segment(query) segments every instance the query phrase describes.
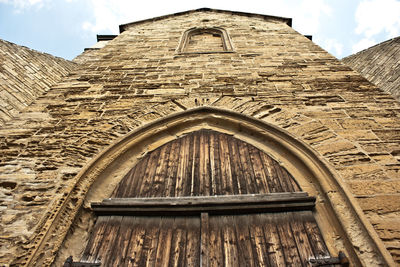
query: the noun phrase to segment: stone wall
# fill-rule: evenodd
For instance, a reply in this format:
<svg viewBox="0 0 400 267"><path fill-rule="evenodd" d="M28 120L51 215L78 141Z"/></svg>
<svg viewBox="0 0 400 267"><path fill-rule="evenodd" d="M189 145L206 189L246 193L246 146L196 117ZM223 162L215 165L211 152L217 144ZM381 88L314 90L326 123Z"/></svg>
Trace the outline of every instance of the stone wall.
<svg viewBox="0 0 400 267"><path fill-rule="evenodd" d="M97 55L98 48L86 48L83 53L82 53L73 59L72 61L76 63L81 64L85 62L86 61L96 59Z"/></svg>
<svg viewBox="0 0 400 267"><path fill-rule="evenodd" d="M14 117L39 96L45 92L53 85L60 81L62 77L68 74L76 65L69 61L43 53L5 41L0 40L0 126Z"/></svg>
<svg viewBox="0 0 400 267"><path fill-rule="evenodd" d="M201 12L169 17L161 21L151 21L133 25L100 50L93 52L79 68L40 97L12 122L0 129L0 207L2 217L0 263L16 262L23 263L28 259L26 253L34 246L33 241L43 234L43 226L65 199L78 172L96 155L118 139L140 126L176 112L206 105L243 113L280 127L306 143L328 162L350 189L365 214L396 261L400 263L400 151L400 104L388 94L380 90L306 38L278 19L233 15L211 12ZM230 35L235 53L191 54L177 54L176 50L183 31L196 26L225 28Z"/></svg>
<svg viewBox="0 0 400 267"><path fill-rule="evenodd" d="M390 93L400 101L400 36L389 40L342 59L342 62L346 64L363 75L367 79L385 91Z"/></svg>

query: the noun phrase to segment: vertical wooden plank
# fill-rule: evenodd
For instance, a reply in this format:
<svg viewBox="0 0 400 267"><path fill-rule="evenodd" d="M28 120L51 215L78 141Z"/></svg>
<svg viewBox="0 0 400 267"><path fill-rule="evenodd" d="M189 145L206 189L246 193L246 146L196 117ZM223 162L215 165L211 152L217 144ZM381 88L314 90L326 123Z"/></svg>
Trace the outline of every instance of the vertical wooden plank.
<svg viewBox="0 0 400 267"><path fill-rule="evenodd" d="M203 130L199 130L199 157L198 176L198 185L199 189L197 195L205 195L205 180L207 172L206 173L205 153L205 149L204 145L205 141L205 138L207 138L207 131Z"/></svg>
<svg viewBox="0 0 400 267"><path fill-rule="evenodd" d="M147 197L151 195L153 178L155 173L158 161L160 154L160 150L158 149L149 154L151 155L150 156L149 161L147 165L147 166L143 175L142 182L140 186L140 191L138 192L138 196L143 197Z"/></svg>
<svg viewBox="0 0 400 267"><path fill-rule="evenodd" d="M210 167L210 195L216 195L217 192L215 183L215 171L216 173L215 166L215 158L214 141L214 133L211 131L210 130L209 137L209 149Z"/></svg>
<svg viewBox="0 0 400 267"><path fill-rule="evenodd" d="M101 244L96 256L96 259L100 260L103 263L107 263L111 253L112 249L114 246L114 242L119 232L120 227L122 218L122 216L110 216L107 229L101 242Z"/></svg>
<svg viewBox="0 0 400 267"><path fill-rule="evenodd" d="M330 256L329 252L326 246L322 236L321 237L320 231L311 212L303 212L297 215L300 221L303 221L305 229L313 251L315 257L326 257Z"/></svg>
<svg viewBox="0 0 400 267"><path fill-rule="evenodd" d="M179 217L178 220L179 229L181 233L181 237L179 243L179 255L178 260L176 266L186 266L185 261L186 263L186 257L187 241L187 233L186 222L186 218L182 217Z"/></svg>
<svg viewBox="0 0 400 267"><path fill-rule="evenodd" d="M234 217L234 225L236 232L237 247L238 255L238 262L239 266L250 266L248 267L260 266L256 258L254 255L251 242L251 238L249 220L248 215L239 215Z"/></svg>
<svg viewBox="0 0 400 267"><path fill-rule="evenodd" d="M173 225L173 218L171 217L162 217L161 219L161 223L159 236L158 245L155 258L156 258L156 266L168 267L171 248L172 239L173 231L172 227Z"/></svg>
<svg viewBox="0 0 400 267"><path fill-rule="evenodd" d="M139 164L136 164L120 182L114 190L112 194L110 195L115 196L121 196L121 197L125 196L125 192L130 189L132 182L133 184L133 177L135 173L136 169L141 162L137 163Z"/></svg>
<svg viewBox="0 0 400 267"><path fill-rule="evenodd" d="M144 159L140 160L139 164L138 162L138 167L136 168L135 173L132 177L132 181L125 192L123 197L138 197L140 194L140 189L143 182L143 175L148 167L149 162L150 158L150 155L146 155Z"/></svg>
<svg viewBox="0 0 400 267"><path fill-rule="evenodd" d="M294 180L294 179L286 169L281 166L280 167L280 171L282 178L282 180L284 180L288 189L291 192L301 191L297 184Z"/></svg>
<svg viewBox="0 0 400 267"><path fill-rule="evenodd" d="M210 195L210 173L211 175L210 168L210 143L209 139L210 135L210 131L201 131L200 140L200 169L199 167L200 172L199 176L200 184L200 188L199 195L203 195L208 196Z"/></svg>
<svg viewBox="0 0 400 267"><path fill-rule="evenodd" d="M229 195L237 193L234 189L232 183L232 175L230 163L229 150L228 145L226 141L226 136L223 134L218 134L219 145L220 153L221 175L222 181L222 195Z"/></svg>
<svg viewBox="0 0 400 267"><path fill-rule="evenodd" d="M270 157L264 153L262 153L263 158L264 170L268 171L268 175L267 173L268 178L267 179L272 182L272 187L270 187L270 193L283 192L285 192L284 191L280 182L278 175L275 170L273 162L274 160Z"/></svg>
<svg viewBox="0 0 400 267"><path fill-rule="evenodd" d="M176 217L175 219L174 217L173 229L173 233L171 247L170 257L169 262L169 266L173 266L175 267L179 266L183 266L184 264L185 259L184 258L186 246L186 232L184 228L182 223L183 219L178 217Z"/></svg>
<svg viewBox="0 0 400 267"><path fill-rule="evenodd" d="M97 261L96 256L100 247L101 242L103 239L108 227L108 222L110 218L110 216L100 216L98 218L88 243L81 259L82 261L87 262L93 262Z"/></svg>
<svg viewBox="0 0 400 267"><path fill-rule="evenodd" d="M200 219L197 217L188 217L186 218L185 219L186 223L187 235L186 239L187 241L186 245L185 266L190 267L196 267L201 266L200 261L201 237L201 233L198 232L201 227Z"/></svg>
<svg viewBox="0 0 400 267"><path fill-rule="evenodd" d="M188 164L186 167L186 177L185 175L186 183L184 194L186 196L192 196L192 193L194 189L194 165L195 159L194 159L196 151L196 135L192 133L191 132L188 136L188 137L190 141L189 146L188 160Z"/></svg>
<svg viewBox="0 0 400 267"><path fill-rule="evenodd" d="M210 238L209 249L209 256L210 262L209 262L211 267L216 267L223 266L224 262L223 253L223 247L221 237L221 228L219 225L219 220L214 217L216 216L211 216L213 217L209 217L209 229L210 235L209 240Z"/></svg>
<svg viewBox="0 0 400 267"><path fill-rule="evenodd" d="M256 262L257 262L259 266L269 266L268 262L268 258L266 256L267 247L265 243L265 239L264 232L262 227L263 221L261 221L259 216L257 215L248 215L248 220L250 220L250 231L251 239L254 249L254 258Z"/></svg>
<svg viewBox="0 0 400 267"><path fill-rule="evenodd" d="M212 166L211 165L212 179L212 195L220 195L222 194L221 177L220 158L218 137L216 133L217 132L211 132L210 135L210 159Z"/></svg>
<svg viewBox="0 0 400 267"><path fill-rule="evenodd" d="M225 134L222 134L222 140L224 148L226 152L225 155L226 159L225 160L227 169L227 173L229 173L228 179L227 183L231 189L230 194L240 194L240 184L238 183L237 176L235 169L240 166L237 165L236 159L233 154L231 146L231 141L234 140L238 141L237 139Z"/></svg>
<svg viewBox="0 0 400 267"><path fill-rule="evenodd" d="M208 213L201 213L201 233L200 252L201 250L200 257L200 266L203 267L208 267L209 265L209 218Z"/></svg>
<svg viewBox="0 0 400 267"><path fill-rule="evenodd" d="M112 194L112 197L137 197L140 190L140 185L142 184L143 174L147 167L147 164L150 157L151 156L147 155L142 159L141 159L129 173L124 177L119 185L118 184L119 189Z"/></svg>
<svg viewBox="0 0 400 267"><path fill-rule="evenodd" d="M282 247L278 232L276 227L276 223L270 214L263 214L259 216L263 218L263 226L264 234L267 246L267 251L269 262L272 267L284 266L286 265Z"/></svg>
<svg viewBox="0 0 400 267"><path fill-rule="evenodd" d="M171 142L169 142L161 147L160 150L160 154L153 180L152 187L153 187L151 192L150 192L149 196L154 197L161 197L165 190L164 186L165 182L168 164L169 159L171 152Z"/></svg>
<svg viewBox="0 0 400 267"><path fill-rule="evenodd" d="M145 266L155 266L156 258L156 254L158 246L160 227L161 218L159 217L149 217L146 219L150 222L147 225L147 230L146 239L144 243L144 247L146 252L144 257Z"/></svg>
<svg viewBox="0 0 400 267"><path fill-rule="evenodd" d="M300 216L296 216L296 215L301 212L293 212L293 213L289 215L293 218L290 219L290 224L297 247L303 266L307 266L308 264L308 259L313 256L314 256L314 254L305 229L302 221L298 218Z"/></svg>
<svg viewBox="0 0 400 267"><path fill-rule="evenodd" d="M224 148L224 144L222 142L222 134L218 133L216 135L219 148L219 160L220 166L221 180L221 190L220 194L223 195L229 194L230 190L228 188L228 184L227 180L229 179L226 169L226 165L225 160L226 162L226 155L225 157L226 152Z"/></svg>
<svg viewBox="0 0 400 267"><path fill-rule="evenodd" d="M259 193L259 192L256 186L256 182L255 181L253 168L250 160L250 156L247 144L243 142L237 144L239 144L239 152L241 165L243 168L243 174L244 174L243 178L247 183L247 192L252 194Z"/></svg>
<svg viewBox="0 0 400 267"><path fill-rule="evenodd" d="M210 151L211 147L210 142L211 131L208 131L207 133L207 137L205 141L205 151L206 175L205 179L207 179L207 181L205 184L208 195L212 195L212 189L211 166Z"/></svg>
<svg viewBox="0 0 400 267"><path fill-rule="evenodd" d="M142 252L144 240L145 240L146 231L144 221L144 219L139 217L134 217L133 224L132 228L133 228L132 232L131 237L127 251L126 263L128 263L124 266L130 267L135 266L139 266L139 264Z"/></svg>
<svg viewBox="0 0 400 267"><path fill-rule="evenodd" d="M120 245L122 248L121 253L121 257L119 258L117 254L115 259L112 261L115 262L114 266L125 266L128 264L129 258L128 254L130 243L130 241L132 238L133 231L135 227L135 218L131 216L127 216L123 219L125 225L122 227L126 230L122 230L120 231L124 231L122 237Z"/></svg>
<svg viewBox="0 0 400 267"><path fill-rule="evenodd" d="M281 213L279 217L275 214L272 216L276 216L277 220L276 221L276 225L280 239L283 250L285 256L286 264L292 266L302 266L302 265L293 236L291 230L288 220L288 217L282 214Z"/></svg>
<svg viewBox="0 0 400 267"><path fill-rule="evenodd" d="M190 137L191 136L186 136L182 138L179 155L180 155L178 168L177 171L175 190L175 196L182 196L186 195L191 191L189 190L185 190L186 185L185 180L188 180L187 171L189 159ZM186 194L185 194L185 191L189 191Z"/></svg>
<svg viewBox="0 0 400 267"><path fill-rule="evenodd" d="M282 192L291 192L291 188L289 186L290 183L288 184L284 177L282 173L282 168L275 160L271 160L272 164L271 164L273 169L279 180L280 184L282 188Z"/></svg>
<svg viewBox="0 0 400 267"><path fill-rule="evenodd" d="M149 254L151 247L152 236L154 235L154 219L149 217L140 217L140 220L142 225L146 232L143 236L143 241L142 243L140 256L139 256L137 261L138 266L146 266Z"/></svg>
<svg viewBox="0 0 400 267"><path fill-rule="evenodd" d="M200 172L199 164L200 166L200 141L201 131L198 131L192 134L193 138L193 151L191 157L191 173L187 176L191 178L191 186L190 195L193 196L198 196L199 194Z"/></svg>
<svg viewBox="0 0 400 267"><path fill-rule="evenodd" d="M114 244L110 253L111 254L107 262L103 262L101 263L105 266L118 266L122 265L125 260L126 256L126 254L131 236L132 231L131 224L132 217L128 216L124 216L121 221L120 229L118 233L116 233L116 238Z"/></svg>
<svg viewBox="0 0 400 267"><path fill-rule="evenodd" d="M238 259L237 246L236 237L234 233L233 224L233 216L221 216L220 221L222 218L222 224L223 226L221 230L222 234L223 244L224 258L225 262L224 265L227 266L238 266Z"/></svg>
<svg viewBox="0 0 400 267"><path fill-rule="evenodd" d="M285 168L281 167L281 171L283 176L286 181L286 183L288 184L288 188L292 191L290 192L298 192L302 191L300 187L294 178Z"/></svg>
<svg viewBox="0 0 400 267"><path fill-rule="evenodd" d="M229 186L231 189L230 194L239 194L239 188L237 180L237 178L234 174L234 169L233 164L235 164L235 159L231 158L234 156L231 153L229 142L230 139L233 139L233 137L225 134L223 136L223 141L226 152L227 160L226 158L227 168L227 173L229 174L229 178L228 182Z"/></svg>
<svg viewBox="0 0 400 267"><path fill-rule="evenodd" d="M262 160L260 156L259 150L254 147L249 145L250 158L252 163L255 179L256 184L258 189L258 193L268 193L270 192L268 187L267 178L263 169L263 165Z"/></svg>
<svg viewBox="0 0 400 267"><path fill-rule="evenodd" d="M146 217L139 217L142 223L144 230L145 228L146 233L143 237L143 239L140 256L136 262L137 262L138 266L146 266L148 254L149 253L150 241L151 243L152 230L151 223L152 223L150 218Z"/></svg>
<svg viewBox="0 0 400 267"><path fill-rule="evenodd" d="M235 138L229 138L228 141L230 154L231 156L232 175L234 182L237 186L238 190L238 194L247 194L247 185L243 171L243 167L240 160L240 156L238 148L238 143L242 141Z"/></svg>
<svg viewBox="0 0 400 267"><path fill-rule="evenodd" d="M179 153L180 151L181 142L182 138L180 138L172 142L171 149L171 154L168 163L168 170L166 176L165 196L168 197L173 197L175 194L175 188L177 176L177 171L179 163L180 155Z"/></svg>
<svg viewBox="0 0 400 267"><path fill-rule="evenodd" d="M273 193L280 192L280 186L277 186L277 182L279 185L279 181L277 176L274 172L269 163L270 157L270 156L265 153L259 150L259 154L261 159L262 164L261 168L265 175L266 183L268 186L268 193Z"/></svg>

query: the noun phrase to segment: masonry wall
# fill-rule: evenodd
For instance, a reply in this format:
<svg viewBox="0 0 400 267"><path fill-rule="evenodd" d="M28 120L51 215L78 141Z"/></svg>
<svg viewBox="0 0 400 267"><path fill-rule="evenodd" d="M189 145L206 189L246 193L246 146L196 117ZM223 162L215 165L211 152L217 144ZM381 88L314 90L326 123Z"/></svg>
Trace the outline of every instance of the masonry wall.
<svg viewBox="0 0 400 267"><path fill-rule="evenodd" d="M374 46L342 59L342 62L348 65L383 90L390 93L398 100L400 100L400 37L396 37Z"/></svg>
<svg viewBox="0 0 400 267"><path fill-rule="evenodd" d="M36 237L41 234L42 226L69 191L75 176L93 157L120 137L140 126L172 113L204 105L218 107L246 114L280 127L306 143L324 158L347 184L358 203L396 261L400 262L400 133L399 103L281 21L219 13L203 12L170 17L163 20L133 25L102 49L91 54L81 67L40 97L10 124L0 129L0 183L1 235L0 263L23 262ZM184 30L199 26L217 26L227 29L234 47L235 53L178 55L175 51Z"/></svg>
<svg viewBox="0 0 400 267"><path fill-rule="evenodd" d="M6 122L11 120L21 111L38 97L48 90L50 87L58 82L65 76L76 66L73 62L44 53L41 53L0 39L0 126Z"/></svg>

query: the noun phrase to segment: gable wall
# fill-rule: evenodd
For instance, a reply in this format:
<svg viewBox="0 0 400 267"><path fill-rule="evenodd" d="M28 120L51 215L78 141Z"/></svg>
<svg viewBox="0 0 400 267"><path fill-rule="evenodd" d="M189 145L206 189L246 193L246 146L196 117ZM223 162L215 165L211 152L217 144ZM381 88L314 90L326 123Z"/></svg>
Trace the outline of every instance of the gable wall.
<svg viewBox="0 0 400 267"><path fill-rule="evenodd" d="M172 113L203 105L218 107L249 115L282 128L309 145L334 168L348 186L371 223L395 259L400 262L400 236L399 219L400 185L399 170L400 132L399 103L304 37L282 22L206 12L167 18L163 20L134 25L92 56L77 70L38 99L11 124L0 130L0 164L2 224L6 227L0 229L3 245L0 250L0 263L12 261L24 262L24 254L29 250L31 242L43 232L45 223L54 213L64 200L76 175L87 162L117 139L140 126ZM187 55L179 55L175 52L182 34L187 29L200 26L217 26L227 29L236 53Z"/></svg>
<svg viewBox="0 0 400 267"><path fill-rule="evenodd" d="M390 93L398 100L400 100L400 37L397 37L384 42L342 59L342 62L351 67L380 88L385 91Z"/></svg>
<svg viewBox="0 0 400 267"><path fill-rule="evenodd" d="M62 77L66 76L76 66L73 62L47 54L32 50L6 41L0 40L0 127L6 122L11 120L27 106L44 93L53 85L60 81Z"/></svg>

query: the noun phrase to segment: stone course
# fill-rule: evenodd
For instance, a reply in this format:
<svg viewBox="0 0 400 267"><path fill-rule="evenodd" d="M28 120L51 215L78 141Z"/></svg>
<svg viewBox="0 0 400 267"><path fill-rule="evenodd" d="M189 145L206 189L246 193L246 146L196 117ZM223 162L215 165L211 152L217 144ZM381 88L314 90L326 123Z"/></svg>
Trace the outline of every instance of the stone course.
<svg viewBox="0 0 400 267"><path fill-rule="evenodd" d="M60 81L62 77L66 76L76 65L72 62L44 53L43 53L2 40L0 40L0 126L6 122L11 120L21 111L38 97L48 90L53 85Z"/></svg>
<svg viewBox="0 0 400 267"><path fill-rule="evenodd" d="M200 106L213 106L249 115L279 127L306 143L328 162L346 184L394 259L400 264L400 212L399 208L400 196L400 103L309 40L295 31L280 19L245 16L214 12L195 12L126 26L126 30L100 50L93 50L77 59L81 65L39 97L11 122L0 128L0 210L1 214L0 243L0 264L24 264L33 240L42 234L41 228L68 193L75 176L91 159L115 141L138 127L170 114ZM175 53L183 31L196 26L209 27L222 27L229 33L235 53L194 54L182 55Z"/></svg>

